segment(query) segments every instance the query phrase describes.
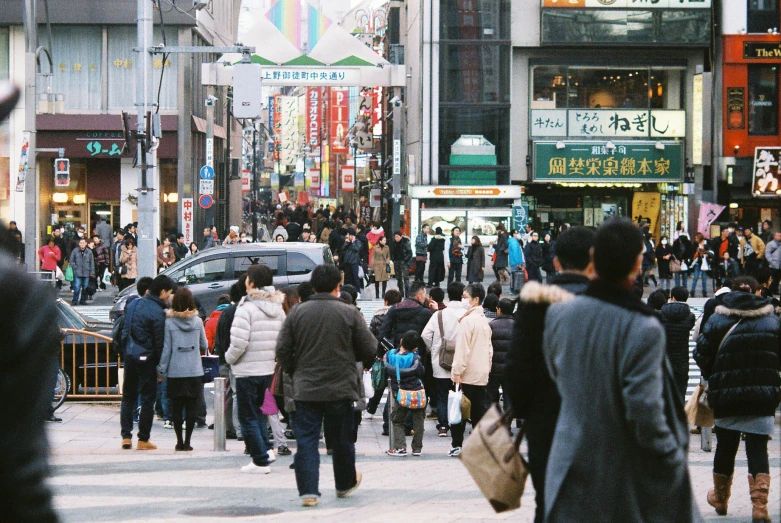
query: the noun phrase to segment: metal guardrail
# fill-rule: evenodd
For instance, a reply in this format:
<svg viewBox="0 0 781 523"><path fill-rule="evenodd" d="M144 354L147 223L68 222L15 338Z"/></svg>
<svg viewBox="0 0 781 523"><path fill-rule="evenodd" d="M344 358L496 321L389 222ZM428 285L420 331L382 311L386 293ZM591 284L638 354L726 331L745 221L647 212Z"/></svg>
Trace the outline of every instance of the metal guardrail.
<svg viewBox="0 0 781 523"><path fill-rule="evenodd" d="M63 339L61 343L60 366L70 377L72 385L67 401L80 399L91 400L120 400L122 396L120 392L120 380L122 369L120 358L111 350L112 338L97 333L72 329L63 329L64 334L69 335L70 340Z"/></svg>

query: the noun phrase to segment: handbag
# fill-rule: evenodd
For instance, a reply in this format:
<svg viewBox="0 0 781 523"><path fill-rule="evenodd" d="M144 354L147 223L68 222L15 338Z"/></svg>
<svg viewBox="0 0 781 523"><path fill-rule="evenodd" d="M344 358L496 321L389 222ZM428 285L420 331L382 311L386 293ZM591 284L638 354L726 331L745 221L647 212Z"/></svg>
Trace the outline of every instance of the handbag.
<svg viewBox="0 0 781 523"><path fill-rule="evenodd" d="M121 264L119 267L118 273L122 276L126 275L128 272L127 266L125 264Z"/></svg>
<svg viewBox="0 0 781 523"><path fill-rule="evenodd" d="M452 368L455 352L455 342L448 342L445 337L442 314L439 310L438 317L438 326L440 330L441 345L439 355L439 366L449 372Z"/></svg>
<svg viewBox="0 0 781 523"><path fill-rule="evenodd" d="M220 367L219 357L210 355L207 347L206 354L201 356L201 361L204 372L202 379L202 383L212 383L214 379L220 376L219 366Z"/></svg>
<svg viewBox="0 0 781 523"><path fill-rule="evenodd" d="M673 256L670 261L669 264L671 274L672 273L679 273L681 272L682 262Z"/></svg>
<svg viewBox="0 0 781 523"><path fill-rule="evenodd" d="M72 282L74 279L74 275L72 267L68 265L65 270L65 281Z"/></svg>
<svg viewBox="0 0 781 523"><path fill-rule="evenodd" d="M400 368L396 365L397 382L399 385L399 389L396 398L398 404L402 407L407 408L412 410L425 409L427 405L427 399L425 389L421 388L420 390L407 390L401 389L400 382Z"/></svg>
<svg viewBox="0 0 781 523"><path fill-rule="evenodd" d="M382 389L387 383L387 379L385 367L382 361L376 360L371 368L371 384L374 391Z"/></svg>
<svg viewBox="0 0 781 523"><path fill-rule="evenodd" d="M463 393L460 389L460 385L456 384L455 390L450 390L448 394L448 407L447 409L448 421L451 426L461 423L462 419L462 411L461 406L463 395Z"/></svg>
<svg viewBox="0 0 781 523"><path fill-rule="evenodd" d="M521 506L521 500L529 472L528 465L519 450L524 434L523 428L513 440L507 429L512 418L511 409L503 414L497 404L493 404L483 416L480 422L463 444L460 459L496 513L517 509Z"/></svg>
<svg viewBox="0 0 781 523"><path fill-rule="evenodd" d="M283 374L283 370L281 365L278 361L275 365L275 369L269 389L274 396L284 397Z"/></svg>
<svg viewBox="0 0 781 523"><path fill-rule="evenodd" d="M713 411L708 402L708 391L707 386L699 385L687 402L684 409L687 416L687 420L690 424L702 427L713 427L715 423L715 419ZM727 339L741 322L740 318L727 332L718 347L714 361L725 344Z"/></svg>

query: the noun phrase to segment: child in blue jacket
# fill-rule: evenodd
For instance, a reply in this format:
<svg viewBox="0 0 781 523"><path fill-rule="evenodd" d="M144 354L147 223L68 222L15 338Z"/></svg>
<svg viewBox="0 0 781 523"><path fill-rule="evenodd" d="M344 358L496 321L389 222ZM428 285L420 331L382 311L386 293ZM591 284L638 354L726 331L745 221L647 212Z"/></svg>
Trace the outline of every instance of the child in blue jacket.
<svg viewBox="0 0 781 523"><path fill-rule="evenodd" d="M390 378L393 399L390 419L392 427L393 450L387 451L390 456L403 457L407 455L404 423L408 413L411 413L413 424L412 456L420 456L422 451L426 403L423 382L425 370L417 351L422 342L419 334L414 331L408 331L402 335L399 349L391 349L384 357L384 362L387 374ZM421 391L423 400L416 408L402 407L398 401L399 388L405 391Z"/></svg>

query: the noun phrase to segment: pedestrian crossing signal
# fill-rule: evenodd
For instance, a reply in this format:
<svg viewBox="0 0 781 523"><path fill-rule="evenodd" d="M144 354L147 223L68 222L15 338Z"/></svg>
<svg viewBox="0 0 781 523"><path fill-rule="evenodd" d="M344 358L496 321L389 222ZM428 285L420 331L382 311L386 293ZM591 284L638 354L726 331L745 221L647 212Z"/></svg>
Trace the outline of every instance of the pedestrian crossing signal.
<svg viewBox="0 0 781 523"><path fill-rule="evenodd" d="M70 162L68 158L56 158L54 164L54 171L55 187L66 187L70 185L70 168L69 170Z"/></svg>

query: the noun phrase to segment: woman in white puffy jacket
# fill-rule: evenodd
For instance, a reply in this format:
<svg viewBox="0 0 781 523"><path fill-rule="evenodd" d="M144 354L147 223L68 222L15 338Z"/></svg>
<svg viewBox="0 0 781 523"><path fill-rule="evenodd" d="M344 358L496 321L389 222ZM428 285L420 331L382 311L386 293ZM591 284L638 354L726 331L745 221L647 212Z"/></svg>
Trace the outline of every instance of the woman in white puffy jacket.
<svg viewBox="0 0 781 523"><path fill-rule="evenodd" d="M251 473L270 473L269 464L276 459L269 444L267 427L260 411L274 373L276 341L286 316L282 307L284 295L273 288L273 273L266 265L254 265L248 268L246 278L247 296L241 300L236 310L230 333L230 346L224 357L236 379L236 389L239 419L246 444L253 461L241 470Z"/></svg>

